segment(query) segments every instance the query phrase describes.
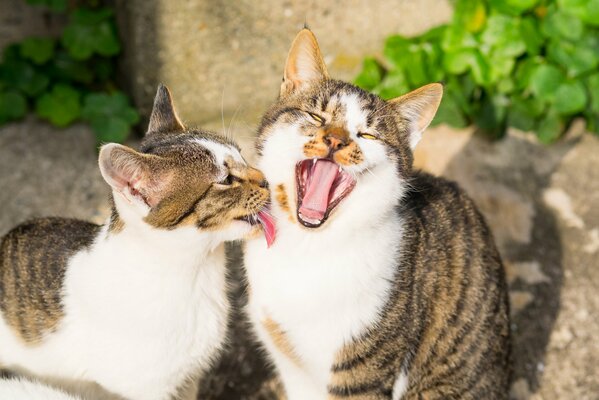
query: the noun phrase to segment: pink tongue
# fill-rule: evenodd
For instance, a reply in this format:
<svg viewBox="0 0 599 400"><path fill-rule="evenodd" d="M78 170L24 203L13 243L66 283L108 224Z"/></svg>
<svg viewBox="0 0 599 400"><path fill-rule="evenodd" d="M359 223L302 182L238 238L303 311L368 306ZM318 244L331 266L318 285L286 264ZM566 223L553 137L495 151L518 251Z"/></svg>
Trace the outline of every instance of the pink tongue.
<svg viewBox="0 0 599 400"><path fill-rule="evenodd" d="M327 210L331 188L338 174L338 166L333 162L322 160L317 160L313 166L311 176L308 180L303 200L299 212L304 216L313 219L322 220Z"/></svg>
<svg viewBox="0 0 599 400"><path fill-rule="evenodd" d="M275 222L272 216L268 212L264 211L260 211L257 216L258 222L262 225L267 243L267 247L269 247L274 243L276 234Z"/></svg>

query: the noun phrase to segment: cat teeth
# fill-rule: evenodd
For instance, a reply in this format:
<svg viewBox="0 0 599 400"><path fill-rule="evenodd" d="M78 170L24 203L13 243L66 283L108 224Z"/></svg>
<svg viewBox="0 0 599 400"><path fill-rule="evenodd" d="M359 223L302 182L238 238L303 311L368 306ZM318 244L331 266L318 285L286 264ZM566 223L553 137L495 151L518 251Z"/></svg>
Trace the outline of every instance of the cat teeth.
<svg viewBox="0 0 599 400"><path fill-rule="evenodd" d="M313 158L312 163L312 165L315 165L317 161L317 158Z"/></svg>
<svg viewBox="0 0 599 400"><path fill-rule="evenodd" d="M341 173L342 171L342 169L340 165L338 168L338 172Z"/></svg>

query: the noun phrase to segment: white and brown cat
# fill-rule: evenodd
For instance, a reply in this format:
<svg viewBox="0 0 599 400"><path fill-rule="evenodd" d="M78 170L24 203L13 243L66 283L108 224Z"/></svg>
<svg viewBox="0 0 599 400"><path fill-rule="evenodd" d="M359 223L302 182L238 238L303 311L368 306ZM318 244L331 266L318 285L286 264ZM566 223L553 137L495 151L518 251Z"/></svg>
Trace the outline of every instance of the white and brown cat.
<svg viewBox="0 0 599 400"><path fill-rule="evenodd" d="M112 188L113 212L108 221L100 226L83 221L63 218L47 218L30 221L16 227L3 238L0 247L0 365L4 368L49 382L63 382L59 386L70 389L82 382L99 385L107 392L130 400L162 400L174 398L195 398L198 375L210 365L225 341L229 305L226 292L224 242L260 232L260 221L270 233L273 228L263 210L270 197L263 174L246 164L236 144L220 135L202 130L185 128L177 117L167 88L161 85L156 96L148 130L139 152L119 144L108 144L102 147L99 156L99 165L103 177ZM4 381L5 390L28 389L24 383Z"/></svg>
<svg viewBox="0 0 599 400"><path fill-rule="evenodd" d="M502 264L489 229L473 203L456 184L412 169L413 150L434 116L442 98L442 85L431 84L388 102L353 85L329 78L315 36L305 28L294 41L286 63L280 98L264 115L258 136L259 168L264 172L272 191L272 211L277 220L277 239L269 250L259 241L248 241L244 253L250 290L248 312L254 328L280 374L288 400L351 399L375 400L420 399L507 399L509 372L509 326L507 292Z"/></svg>

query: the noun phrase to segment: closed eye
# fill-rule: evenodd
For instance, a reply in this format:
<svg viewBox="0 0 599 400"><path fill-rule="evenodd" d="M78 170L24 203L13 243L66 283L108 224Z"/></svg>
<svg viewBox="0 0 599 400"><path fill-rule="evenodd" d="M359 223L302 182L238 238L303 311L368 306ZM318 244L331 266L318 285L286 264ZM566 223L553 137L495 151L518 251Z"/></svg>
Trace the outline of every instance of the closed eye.
<svg viewBox="0 0 599 400"><path fill-rule="evenodd" d="M218 184L226 186L230 186L231 185L235 182L242 182L241 178L238 177L231 174L228 174L222 181L218 182Z"/></svg>
<svg viewBox="0 0 599 400"><path fill-rule="evenodd" d="M374 135L367 133L358 133L358 137L371 140L375 140L379 138L378 137Z"/></svg>
<svg viewBox="0 0 599 400"><path fill-rule="evenodd" d="M324 118L316 114L309 112L306 113L317 123L321 126L323 126L325 122Z"/></svg>

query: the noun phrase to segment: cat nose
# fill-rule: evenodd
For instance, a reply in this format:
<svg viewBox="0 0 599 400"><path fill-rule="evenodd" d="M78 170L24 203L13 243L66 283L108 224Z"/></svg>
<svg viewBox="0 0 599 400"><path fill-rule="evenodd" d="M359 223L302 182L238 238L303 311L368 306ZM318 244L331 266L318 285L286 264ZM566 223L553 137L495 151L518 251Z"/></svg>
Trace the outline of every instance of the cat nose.
<svg viewBox="0 0 599 400"><path fill-rule="evenodd" d="M343 147L347 145L346 141L343 139L332 136L325 136L324 139L325 142L329 147L330 148L334 150L338 150Z"/></svg>
<svg viewBox="0 0 599 400"><path fill-rule="evenodd" d="M349 139L349 135L344 129L332 127L326 133L323 138L324 142L328 145L331 150L335 151L340 149L348 145Z"/></svg>

